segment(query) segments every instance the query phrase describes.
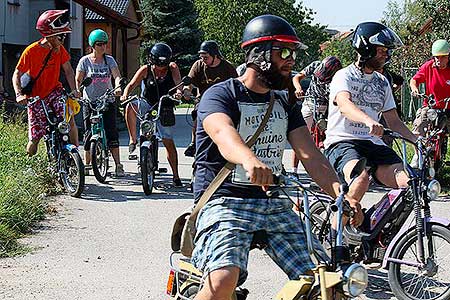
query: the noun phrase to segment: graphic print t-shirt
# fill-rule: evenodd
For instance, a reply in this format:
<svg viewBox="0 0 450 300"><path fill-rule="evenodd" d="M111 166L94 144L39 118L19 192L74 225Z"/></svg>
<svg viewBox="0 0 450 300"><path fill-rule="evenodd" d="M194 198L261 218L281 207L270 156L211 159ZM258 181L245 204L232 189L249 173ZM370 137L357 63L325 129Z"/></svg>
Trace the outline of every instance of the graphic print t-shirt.
<svg viewBox="0 0 450 300"><path fill-rule="evenodd" d="M378 121L380 117L380 113L396 108L395 102L392 93L388 80L384 76L377 72L370 74L363 74L353 63L347 67L338 71L334 76L330 86L330 95L328 119L327 134L325 141L325 149L331 145L341 141L350 140L369 140L376 144L385 145L380 137L374 136L369 134L369 128L363 124L352 121L343 116L335 102L335 98L338 93L348 91L351 95L351 101L360 109L373 119Z"/></svg>
<svg viewBox="0 0 450 300"><path fill-rule="evenodd" d="M88 55L81 58L76 69L85 73L85 77L92 77L92 84L86 87L83 92L83 96L88 99L92 100L97 98L105 93L107 89L112 89L111 74L111 68L117 68L118 66L115 60L112 56L106 55L105 56L107 63L104 62L100 63L93 63L91 58Z"/></svg>
<svg viewBox="0 0 450 300"><path fill-rule="evenodd" d="M229 116L244 141L248 140L256 131L268 108L270 99L270 93L261 95L250 91L246 91L244 86L237 80L230 79L213 86L207 90L199 104L198 113L199 122L197 122L197 151L194 190L194 196L197 201L226 162L220 153L217 146L206 133L202 125L205 118L211 114L219 112ZM297 103L289 105L286 91L278 91L274 93L275 103L268 122L252 148L252 150L260 160L270 167L273 172L280 172L282 168L282 159L289 132L305 124L300 112L301 108ZM227 196L249 198L267 198L266 194L262 190L260 186L255 186L250 183L242 166L238 165L232 173L215 193L213 197Z"/></svg>

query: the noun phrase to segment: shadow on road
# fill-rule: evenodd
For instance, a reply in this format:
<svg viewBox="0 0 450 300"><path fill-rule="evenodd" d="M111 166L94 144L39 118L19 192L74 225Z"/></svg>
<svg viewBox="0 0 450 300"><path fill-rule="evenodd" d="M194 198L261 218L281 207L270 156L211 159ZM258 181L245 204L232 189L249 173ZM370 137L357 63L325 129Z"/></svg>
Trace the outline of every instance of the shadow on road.
<svg viewBox="0 0 450 300"><path fill-rule="evenodd" d="M91 184L86 184L85 190L82 196L82 199L91 201L106 202L120 202L133 201L150 200L154 199L155 201L166 200L188 200L193 201L193 195L190 190L189 179L182 180L183 187L175 187L173 184L171 175L158 175L155 180L154 187L152 195L146 196L140 187L141 183L139 175L135 173L129 173L124 178L108 178L106 182L102 184L96 182ZM134 185L134 189L127 188Z"/></svg>

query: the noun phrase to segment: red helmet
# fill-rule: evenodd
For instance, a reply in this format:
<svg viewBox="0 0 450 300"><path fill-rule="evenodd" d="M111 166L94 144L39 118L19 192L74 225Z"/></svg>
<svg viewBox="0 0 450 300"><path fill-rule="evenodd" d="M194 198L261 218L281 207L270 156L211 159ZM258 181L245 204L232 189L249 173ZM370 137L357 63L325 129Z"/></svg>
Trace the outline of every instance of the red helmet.
<svg viewBox="0 0 450 300"><path fill-rule="evenodd" d="M40 32L43 37L48 37L64 33L71 33L70 23L67 12L68 12L67 8L66 10L49 10L44 12L37 20L36 29Z"/></svg>

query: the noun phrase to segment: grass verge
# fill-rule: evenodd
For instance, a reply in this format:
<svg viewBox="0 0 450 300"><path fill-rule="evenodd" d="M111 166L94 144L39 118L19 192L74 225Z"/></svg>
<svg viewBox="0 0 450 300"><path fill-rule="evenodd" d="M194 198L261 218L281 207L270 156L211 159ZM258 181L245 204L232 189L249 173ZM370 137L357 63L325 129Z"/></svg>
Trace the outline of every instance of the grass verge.
<svg viewBox="0 0 450 300"><path fill-rule="evenodd" d="M48 195L57 193L54 182L47 171L47 162L42 144L39 153L31 158L26 155L25 150L25 146L27 142L27 125L18 122L12 123L6 123L0 120L0 258L17 254L25 250L16 240L29 232L32 225L37 221L43 219L47 209L47 204L46 199Z"/></svg>

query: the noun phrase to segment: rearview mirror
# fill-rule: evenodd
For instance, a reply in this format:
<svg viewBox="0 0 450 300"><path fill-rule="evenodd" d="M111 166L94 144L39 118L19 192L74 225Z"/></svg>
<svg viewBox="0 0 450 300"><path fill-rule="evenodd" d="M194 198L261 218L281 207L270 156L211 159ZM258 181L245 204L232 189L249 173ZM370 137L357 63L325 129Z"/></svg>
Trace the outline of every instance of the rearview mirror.
<svg viewBox="0 0 450 300"><path fill-rule="evenodd" d="M92 78L90 77L86 77L81 83L81 87L85 87L89 86L92 82Z"/></svg>
<svg viewBox="0 0 450 300"><path fill-rule="evenodd" d="M350 177L352 180L360 175L365 169L367 160L365 159L367 158L361 158L356 164L353 168L351 173L350 176Z"/></svg>
<svg viewBox="0 0 450 300"><path fill-rule="evenodd" d="M182 78L182 81L183 85L190 85L192 81L190 77L188 76L186 76Z"/></svg>

